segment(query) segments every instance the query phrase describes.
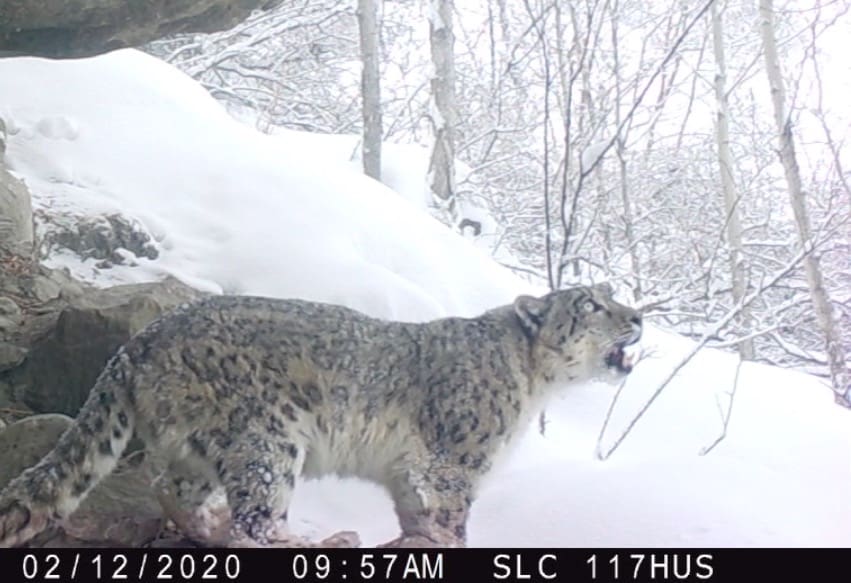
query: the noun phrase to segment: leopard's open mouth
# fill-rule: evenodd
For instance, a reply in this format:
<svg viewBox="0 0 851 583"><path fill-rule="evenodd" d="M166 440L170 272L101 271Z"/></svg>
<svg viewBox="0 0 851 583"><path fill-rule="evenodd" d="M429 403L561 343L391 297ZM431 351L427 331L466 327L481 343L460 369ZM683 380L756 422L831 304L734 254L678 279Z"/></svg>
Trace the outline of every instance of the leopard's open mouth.
<svg viewBox="0 0 851 583"><path fill-rule="evenodd" d="M626 354L625 349L626 343L616 343L606 354L604 360L606 366L619 372L627 374L631 372L633 368L633 363L631 355Z"/></svg>
<svg viewBox="0 0 851 583"><path fill-rule="evenodd" d="M621 373L628 374L633 370L634 362L633 354L627 352L626 348L638 342L640 334L634 334L617 342L607 351L604 357L604 361L607 367Z"/></svg>

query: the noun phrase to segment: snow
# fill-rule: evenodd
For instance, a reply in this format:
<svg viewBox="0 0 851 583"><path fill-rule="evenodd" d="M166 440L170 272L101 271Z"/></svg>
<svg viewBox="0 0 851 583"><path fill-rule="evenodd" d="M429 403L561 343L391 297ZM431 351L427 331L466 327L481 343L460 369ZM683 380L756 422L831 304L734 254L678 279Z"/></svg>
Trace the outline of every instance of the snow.
<svg viewBox="0 0 851 583"><path fill-rule="evenodd" d="M203 289L339 302L381 316L418 321L448 314L471 315L531 290L465 239L441 226L423 210L422 171L409 155L390 162L398 178L387 177L403 194L363 176L351 161L356 147L349 137L321 138L289 131L269 137L231 119L201 87L171 67L135 51L119 51L98 58L75 61L0 59L0 114L9 129L7 161L33 192L35 206L53 218L39 225L51 229L50 220L117 211L140 222L155 239L161 257L103 270L66 252L56 251L46 260L101 284L151 280L169 273ZM469 544L477 546L851 546L851 456L850 412L833 405L831 392L815 377L756 364L743 364L726 439L705 456L700 452L719 435L736 368L734 356L708 349L698 353L606 462L596 458L597 436L616 388L596 383L573 387L549 406L547 436L540 436L534 427L483 484L469 524ZM367 546L391 539L398 529L388 496L372 483L328 478L298 487L290 514L294 531L319 538L342 528L358 530ZM640 362L621 393L601 447L605 451L664 377L693 344L685 339L648 327L643 345L652 354Z"/></svg>
<svg viewBox="0 0 851 583"><path fill-rule="evenodd" d="M382 143L382 165L381 182L422 210L427 210L432 201L424 180L429 161L429 152L425 147L415 144ZM324 134L314 134L282 128L272 128L271 134L278 142L282 148L313 158L317 157L339 163L348 162L356 169L362 168L361 151L361 137L356 135ZM469 168L461 163L459 170L462 177L469 173Z"/></svg>
<svg viewBox="0 0 851 583"><path fill-rule="evenodd" d="M459 239L397 194L362 175L352 164L327 159L308 146L309 139L287 141L287 136L266 136L230 118L221 106L190 78L141 52L119 51L95 60L58 62L36 59L13 59L0 62L5 77L0 83L4 115L16 129L8 148L10 167L26 180L35 195L34 207L68 215L121 212L140 221L157 241L161 256L157 261L138 259L139 266L104 270L61 254L50 256L48 265L65 265L81 278L104 283L148 280L169 273L205 287L237 293L305 297L350 305L381 316L429 318L454 313L474 315L482 305L504 303L525 287L470 244L458 244Z"/></svg>
<svg viewBox="0 0 851 583"><path fill-rule="evenodd" d="M605 152L609 144L608 140L593 143L583 150L580 159L580 167L582 172L587 172Z"/></svg>

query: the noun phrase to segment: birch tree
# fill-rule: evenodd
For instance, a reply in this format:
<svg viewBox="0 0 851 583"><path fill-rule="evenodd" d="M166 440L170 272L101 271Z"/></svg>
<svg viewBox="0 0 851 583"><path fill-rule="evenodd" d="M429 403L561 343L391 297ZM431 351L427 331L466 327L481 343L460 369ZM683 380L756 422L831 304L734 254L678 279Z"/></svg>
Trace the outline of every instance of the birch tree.
<svg viewBox="0 0 851 583"><path fill-rule="evenodd" d="M358 0L357 14L362 62L361 87L363 126L362 156L364 173L380 181L381 171L382 113L378 48L380 35L379 0Z"/></svg>
<svg viewBox="0 0 851 583"><path fill-rule="evenodd" d="M429 164L428 182L436 203L454 216L456 188L454 159L455 155L455 128L457 117L456 109L453 20L453 0L430 0L429 27L431 58L434 70L431 80L430 113L434 141Z"/></svg>
<svg viewBox="0 0 851 583"><path fill-rule="evenodd" d="M726 77L727 79L722 19L717 1L711 4L710 14L716 71L714 85L717 109L715 124L718 160L726 221L726 230L733 299L735 304L741 303L746 293L746 286L742 248L742 231L739 206L739 198L736 193L733 164L730 149L729 118L729 109ZM742 359L750 360L754 359L754 348L752 339L745 338L739 345L739 352ZM747 314L743 311L741 320L746 320Z"/></svg>
<svg viewBox="0 0 851 583"><path fill-rule="evenodd" d="M785 90L779 59L775 31L773 0L760 0L759 6L761 23L760 24L764 55L770 90L778 139L779 158L783 167L798 236L805 255L802 259L808 287L815 314L823 333L830 377L837 403L851 408L851 376L846 366L844 350L834 316L831 303L825 285L818 255L814 246L812 232L806 200L795 150L795 143L791 117L787 109Z"/></svg>

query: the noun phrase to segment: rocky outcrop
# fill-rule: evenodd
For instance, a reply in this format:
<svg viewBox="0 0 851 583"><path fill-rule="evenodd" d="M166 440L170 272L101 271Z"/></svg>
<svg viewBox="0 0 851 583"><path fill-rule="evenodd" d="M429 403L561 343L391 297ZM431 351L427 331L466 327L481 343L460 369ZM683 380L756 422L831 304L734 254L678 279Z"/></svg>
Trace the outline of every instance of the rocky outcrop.
<svg viewBox="0 0 851 583"><path fill-rule="evenodd" d="M16 255L31 257L34 252L34 240L33 213L29 194L24 184L9 173L6 168L4 160L6 139L6 130L5 123L0 118L0 248Z"/></svg>
<svg viewBox="0 0 851 583"><path fill-rule="evenodd" d="M39 263L36 249L44 246L42 223L35 233L30 196L25 184L7 172L3 160L5 137L0 119L0 488L52 449L87 396L105 363L132 335L170 308L198 297L200 293L175 279L98 289L73 279L67 271L47 268ZM154 488L156 470L131 441L131 453L122 458L116 471L98 485L66 523L39 535L30 546L178 546L187 544L167 525ZM133 256L155 259L157 252L144 230L116 214L75 228L50 242L100 260L104 268ZM18 3L0 0L0 12ZM55 2L26 3L44 8ZM0 13L0 28L7 22ZM139 5L153 3L140 0Z"/></svg>
<svg viewBox="0 0 851 583"><path fill-rule="evenodd" d="M2 164L0 164L0 214L0 246L18 255L31 256L34 248L33 217L28 194L22 182L18 180L6 171Z"/></svg>
<svg viewBox="0 0 851 583"><path fill-rule="evenodd" d="M118 286L106 289L97 289L75 280L66 271L47 268L37 262L30 195L24 184L6 172L0 147L0 406L14 405L15 410L75 415L107 360L132 335L168 309L197 297L198 292L174 279L152 283ZM93 219L90 225L78 225L73 233L54 232L54 244L61 244L85 256L101 259L103 264L122 261L127 253L154 259L157 253L144 231L120 216L114 215L103 221ZM0 145L5 135L0 124Z"/></svg>
<svg viewBox="0 0 851 583"><path fill-rule="evenodd" d="M36 331L24 331L23 337L29 340L18 347L25 349L25 355L17 366L0 373L0 389L5 386L7 394L15 401L36 412L57 412L74 416L84 401L102 368L115 351L134 334L164 312L199 295L196 291L172 278L163 282L117 286L102 290L93 289L68 299L62 307L43 315Z"/></svg>
<svg viewBox="0 0 851 583"><path fill-rule="evenodd" d="M96 265L100 268L108 268L116 265L135 264L134 258L155 259L160 255L151 237L139 223L118 214L109 214L89 217L81 217L71 221L51 225L43 234L41 242L41 252L49 254L55 247L61 247L84 259L94 259L99 260Z"/></svg>
<svg viewBox="0 0 851 583"><path fill-rule="evenodd" d="M230 28L244 19L255 9L267 9L279 4L279 0L3 0L0 4L0 56L29 55L57 58L72 58L90 56L121 48L138 46L170 34L192 32L211 32Z"/></svg>

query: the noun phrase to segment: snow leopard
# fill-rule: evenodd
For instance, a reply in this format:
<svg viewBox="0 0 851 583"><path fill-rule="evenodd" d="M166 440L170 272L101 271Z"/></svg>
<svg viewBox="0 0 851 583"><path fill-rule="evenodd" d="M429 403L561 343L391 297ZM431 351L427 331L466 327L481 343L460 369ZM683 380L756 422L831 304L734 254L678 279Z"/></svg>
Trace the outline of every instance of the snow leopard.
<svg viewBox="0 0 851 583"><path fill-rule="evenodd" d="M344 530L316 543L288 530L288 512L294 488L299 480L333 474L370 480L383 486L392 498L401 533L383 547L465 546L469 513L479 485L497 458L530 424L551 396L577 383L604 376L621 377L631 372L634 364L625 349L642 337L641 313L613 299L611 287L605 284L557 290L539 297L526 295L474 317L448 317L425 322L403 322L374 318L343 306L306 300L224 295L206 297L165 314L135 335L108 361L73 423L45 458L9 483L0 494L0 546L18 546L71 515L90 490L113 469L135 433L161 471L155 487L167 514L187 537L202 545L242 547L287 546L359 546L358 533Z"/></svg>

